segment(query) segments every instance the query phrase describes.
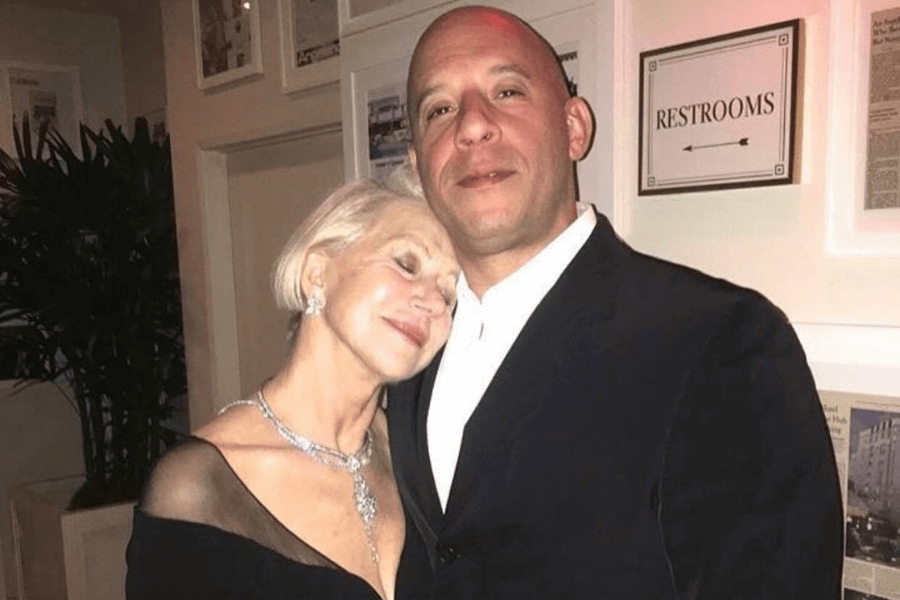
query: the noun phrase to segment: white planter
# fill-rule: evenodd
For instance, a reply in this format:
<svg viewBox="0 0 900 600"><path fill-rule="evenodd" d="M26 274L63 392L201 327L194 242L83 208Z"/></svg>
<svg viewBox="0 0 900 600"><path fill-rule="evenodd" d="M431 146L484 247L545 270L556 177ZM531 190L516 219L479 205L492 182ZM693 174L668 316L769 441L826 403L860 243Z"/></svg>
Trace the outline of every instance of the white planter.
<svg viewBox="0 0 900 600"><path fill-rule="evenodd" d="M4 549L1 542L0 544L0 600L7 600L7 592L5 574L5 566Z"/></svg>
<svg viewBox="0 0 900 600"><path fill-rule="evenodd" d="M18 600L120 600L124 599L125 551L131 532L134 503L129 502L69 512L65 506L83 480L80 476L18 486L9 490Z"/></svg>

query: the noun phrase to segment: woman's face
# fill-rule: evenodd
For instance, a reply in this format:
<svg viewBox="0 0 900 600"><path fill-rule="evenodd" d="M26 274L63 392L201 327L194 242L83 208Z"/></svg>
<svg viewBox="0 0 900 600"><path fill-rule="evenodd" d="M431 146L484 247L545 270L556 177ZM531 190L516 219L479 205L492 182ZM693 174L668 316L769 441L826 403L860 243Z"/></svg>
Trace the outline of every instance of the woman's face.
<svg viewBox="0 0 900 600"><path fill-rule="evenodd" d="M324 321L363 366L381 382L398 381L409 377L425 367L448 338L459 268L448 235L427 207L400 202L386 208L369 231L357 242L328 260L324 278L324 289L327 302L323 312Z"/></svg>

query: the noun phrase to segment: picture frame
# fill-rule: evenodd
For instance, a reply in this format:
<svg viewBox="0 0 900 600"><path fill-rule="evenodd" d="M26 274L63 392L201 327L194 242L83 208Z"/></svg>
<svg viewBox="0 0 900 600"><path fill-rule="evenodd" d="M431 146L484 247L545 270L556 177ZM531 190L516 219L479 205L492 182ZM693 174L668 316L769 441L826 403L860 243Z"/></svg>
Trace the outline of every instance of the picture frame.
<svg viewBox="0 0 900 600"><path fill-rule="evenodd" d="M408 144L409 133L406 109L406 70L409 61L408 57L361 69L353 73L351 90L353 101L352 135L353 139L352 158L352 177L375 177L388 171L391 165L399 164L406 155L406 149L399 146L405 138ZM391 148L382 153L378 150L381 145L376 138L379 134L379 109L383 106L391 111L383 125L391 131Z"/></svg>
<svg viewBox="0 0 900 600"><path fill-rule="evenodd" d="M258 0L192 0L194 28L194 45L198 84L200 90L206 90L263 72L258 5Z"/></svg>
<svg viewBox="0 0 900 600"><path fill-rule="evenodd" d="M340 81L340 52L339 11L336 0L278 0L280 20L280 36L282 71L282 92L290 93Z"/></svg>
<svg viewBox="0 0 900 600"><path fill-rule="evenodd" d="M367 29L371 29L392 21L396 21L412 14L422 12L448 2L452 0L337 0L338 4L340 27L340 32L342 36L350 35Z"/></svg>
<svg viewBox="0 0 900 600"><path fill-rule="evenodd" d="M77 66L68 66L8 61L0 62L0 146L11 155L15 154L13 123L17 122L21 128L22 115L27 112L29 116L32 141L32 148L36 145L42 121L50 121L75 152L80 152L79 127L83 117L83 109L79 70Z"/></svg>
<svg viewBox="0 0 900 600"><path fill-rule="evenodd" d="M799 57L801 20L795 19L640 53L639 195L667 194L787 184L794 183Z"/></svg>
<svg viewBox="0 0 900 600"><path fill-rule="evenodd" d="M831 11L829 65L829 102L826 183L826 254L839 256L900 257L900 184L890 185L891 177L900 177L900 168L868 168L870 136L873 144L879 144L878 140L900 135L900 124L885 115L895 112L900 105L889 97L895 93L892 87L886 95L884 86L870 88L872 51L875 31L877 15L892 14L900 17L900 8L895 0L833 0ZM884 196L877 188L885 183L889 184L887 196L894 206L866 207L867 197ZM877 53L897 47L897 41L888 41L879 45ZM900 68L898 64L889 60L879 60L879 68ZM870 111L874 109L875 113L870 123Z"/></svg>

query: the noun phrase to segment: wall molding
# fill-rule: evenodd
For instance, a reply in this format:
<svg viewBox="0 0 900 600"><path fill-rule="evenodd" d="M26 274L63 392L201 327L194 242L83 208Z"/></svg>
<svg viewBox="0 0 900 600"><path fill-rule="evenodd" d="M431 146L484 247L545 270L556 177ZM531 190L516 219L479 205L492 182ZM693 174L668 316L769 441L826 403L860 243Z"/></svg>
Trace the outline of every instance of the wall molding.
<svg viewBox="0 0 900 600"><path fill-rule="evenodd" d="M852 325L819 323L793 323L794 327L807 354L807 358L819 389L873 395L900 397L900 327L892 326Z"/></svg>

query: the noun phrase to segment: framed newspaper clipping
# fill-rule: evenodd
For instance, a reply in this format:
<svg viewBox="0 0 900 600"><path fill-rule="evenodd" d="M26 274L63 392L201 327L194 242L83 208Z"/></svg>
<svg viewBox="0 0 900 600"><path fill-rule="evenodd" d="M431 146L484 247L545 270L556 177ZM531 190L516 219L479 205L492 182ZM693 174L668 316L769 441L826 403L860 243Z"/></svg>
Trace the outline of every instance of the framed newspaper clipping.
<svg viewBox="0 0 900 600"><path fill-rule="evenodd" d="M835 0L831 7L830 58L830 110L828 127L827 192L827 250L830 254L864 256L900 256L900 77L900 3L896 0Z"/></svg>
<svg viewBox="0 0 900 600"><path fill-rule="evenodd" d="M647 195L793 183L794 178L795 121L797 90L799 19L640 53L639 195Z"/></svg>
<svg viewBox="0 0 900 600"><path fill-rule="evenodd" d="M340 79L339 59L340 49L337 0L279 0L281 30L282 90L288 93L336 82Z"/></svg>
<svg viewBox="0 0 900 600"><path fill-rule="evenodd" d="M192 0L194 19L194 41L198 83L199 89L208 89L263 72L260 38L260 25L257 0Z"/></svg>
<svg viewBox="0 0 900 600"><path fill-rule="evenodd" d="M76 152L80 152L79 128L82 118L82 99L78 67L72 66L35 64L9 61L0 63L0 147L14 156L13 129L14 123L21 127L24 115L28 115L33 146L36 142L40 127L44 122L55 128Z"/></svg>

